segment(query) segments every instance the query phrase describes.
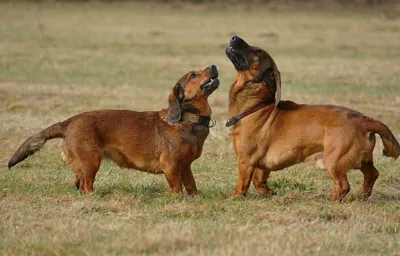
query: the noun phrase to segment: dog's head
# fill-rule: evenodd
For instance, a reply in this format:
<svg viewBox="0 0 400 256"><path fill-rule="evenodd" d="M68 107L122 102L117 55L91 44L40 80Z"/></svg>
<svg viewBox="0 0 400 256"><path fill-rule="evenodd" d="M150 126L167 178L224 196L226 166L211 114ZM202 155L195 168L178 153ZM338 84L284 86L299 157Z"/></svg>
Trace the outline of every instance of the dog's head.
<svg viewBox="0 0 400 256"><path fill-rule="evenodd" d="M191 71L187 73L178 81L173 89L173 91L169 96L169 100L168 117L170 121L175 122L181 121L182 113L186 111L203 116L211 116L211 110L208 103L208 96L212 94L213 91L219 87L218 72L216 65L212 65L201 71Z"/></svg>
<svg viewBox="0 0 400 256"><path fill-rule="evenodd" d="M236 84L242 88L237 88L238 91L247 87L247 85L254 84L263 84L263 86L268 86L273 93L276 106L280 102L281 84L280 73L272 57L263 49L247 44L244 40L237 36L233 36L230 41L229 47L226 50L226 54L237 70L237 79Z"/></svg>

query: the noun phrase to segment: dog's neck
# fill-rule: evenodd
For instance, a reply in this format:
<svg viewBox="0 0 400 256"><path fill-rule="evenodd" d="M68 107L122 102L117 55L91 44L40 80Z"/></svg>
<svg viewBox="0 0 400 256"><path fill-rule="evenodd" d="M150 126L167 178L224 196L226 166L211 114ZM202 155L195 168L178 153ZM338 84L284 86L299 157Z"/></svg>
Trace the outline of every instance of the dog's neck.
<svg viewBox="0 0 400 256"><path fill-rule="evenodd" d="M214 119L208 116L203 116L194 114L189 112L186 112L182 114L182 120L192 122L193 124L200 125L208 127L214 127L215 125L216 124Z"/></svg>
<svg viewBox="0 0 400 256"><path fill-rule="evenodd" d="M193 110L189 111L182 112L182 117L180 123L182 128L185 130L189 131L188 135L189 140L191 136L193 136L200 140L202 146L202 144L206 138L208 136L210 127L214 126L216 121L209 116L200 115L201 111L195 111L192 109Z"/></svg>
<svg viewBox="0 0 400 256"><path fill-rule="evenodd" d="M212 112L207 100L205 98L204 102L197 101L195 102L183 102L181 105L182 116L186 113L202 116L209 117L211 117Z"/></svg>
<svg viewBox="0 0 400 256"><path fill-rule="evenodd" d="M258 83L254 83L240 84L235 80L231 87L230 91L229 104L229 112L231 116L235 116L242 112L246 111L254 107L264 103L267 105L274 105L275 103L274 92L270 88L265 82Z"/></svg>

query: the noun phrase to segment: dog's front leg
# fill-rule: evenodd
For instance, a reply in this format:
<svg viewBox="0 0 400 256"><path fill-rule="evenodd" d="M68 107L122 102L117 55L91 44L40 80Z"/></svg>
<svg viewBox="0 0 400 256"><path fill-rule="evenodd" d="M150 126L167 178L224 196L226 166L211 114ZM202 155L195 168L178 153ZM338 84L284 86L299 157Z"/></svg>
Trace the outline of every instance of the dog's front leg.
<svg viewBox="0 0 400 256"><path fill-rule="evenodd" d="M181 168L180 168L175 164L169 166L164 169L164 174L167 180L170 187L170 193L173 194L180 194L182 191L182 175Z"/></svg>
<svg viewBox="0 0 400 256"><path fill-rule="evenodd" d="M248 162L239 158L238 161L238 168L239 170L238 181L236 189L234 196L236 198L241 196L246 195L247 192L249 188L255 168L255 167L247 163Z"/></svg>
<svg viewBox="0 0 400 256"><path fill-rule="evenodd" d="M189 195L198 195L199 193L197 189L195 181L192 172L191 167L190 165L185 168L182 169L182 180L186 190Z"/></svg>

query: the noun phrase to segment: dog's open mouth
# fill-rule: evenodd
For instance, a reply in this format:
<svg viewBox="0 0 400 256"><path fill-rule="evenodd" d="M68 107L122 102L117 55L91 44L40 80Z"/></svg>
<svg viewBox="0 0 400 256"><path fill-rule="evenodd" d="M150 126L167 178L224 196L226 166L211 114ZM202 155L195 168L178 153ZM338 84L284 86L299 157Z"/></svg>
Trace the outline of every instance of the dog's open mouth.
<svg viewBox="0 0 400 256"><path fill-rule="evenodd" d="M216 78L211 78L203 83L201 86L201 90L202 88L206 93L210 94L216 89L219 87L219 79L217 77L219 76L214 77Z"/></svg>
<svg viewBox="0 0 400 256"><path fill-rule="evenodd" d="M226 47L226 54L227 56L231 61L237 70L246 70L248 67L248 63L247 59L244 54L239 51L236 50L232 47L228 47L227 49Z"/></svg>

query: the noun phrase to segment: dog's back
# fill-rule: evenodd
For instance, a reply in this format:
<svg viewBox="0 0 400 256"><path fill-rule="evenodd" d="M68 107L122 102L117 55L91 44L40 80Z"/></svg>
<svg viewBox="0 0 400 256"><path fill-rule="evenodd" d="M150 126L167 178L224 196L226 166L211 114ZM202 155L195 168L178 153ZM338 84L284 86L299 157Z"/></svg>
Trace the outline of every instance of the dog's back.
<svg viewBox="0 0 400 256"><path fill-rule="evenodd" d="M166 124L160 121L160 112L140 112L124 110L103 110L82 113L65 121L68 125L65 131L65 139L63 149L64 158L73 160L75 152L80 152L81 155L87 152L97 152L101 158L107 158L117 163L120 167L131 168L154 173L159 173L163 170L159 162L161 151L159 146L164 144L162 132L169 132L165 128Z"/></svg>

